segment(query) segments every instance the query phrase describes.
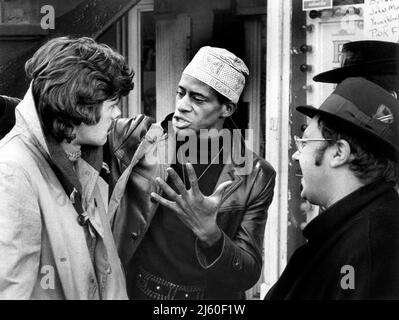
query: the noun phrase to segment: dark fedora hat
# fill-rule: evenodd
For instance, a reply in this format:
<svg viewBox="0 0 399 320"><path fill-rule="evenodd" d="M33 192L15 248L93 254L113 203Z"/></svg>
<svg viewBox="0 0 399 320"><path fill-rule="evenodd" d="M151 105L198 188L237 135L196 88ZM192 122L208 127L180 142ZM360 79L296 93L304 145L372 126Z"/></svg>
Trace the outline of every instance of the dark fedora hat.
<svg viewBox="0 0 399 320"><path fill-rule="evenodd" d="M366 142L368 147L372 150L380 152L389 158L395 161L399 161L399 100L395 99L390 93L379 86L363 78L358 77L356 78L348 78L341 82L330 96L321 104L320 108L316 108L311 106L300 106L295 109L311 118L317 115L333 120L338 125L343 128L348 134L352 134L360 141Z"/></svg>
<svg viewBox="0 0 399 320"><path fill-rule="evenodd" d="M319 82L334 83L338 83L348 77L366 76L372 74L399 74L399 43L373 40L364 40L345 43L342 48L341 67L321 73L315 76L312 80Z"/></svg>

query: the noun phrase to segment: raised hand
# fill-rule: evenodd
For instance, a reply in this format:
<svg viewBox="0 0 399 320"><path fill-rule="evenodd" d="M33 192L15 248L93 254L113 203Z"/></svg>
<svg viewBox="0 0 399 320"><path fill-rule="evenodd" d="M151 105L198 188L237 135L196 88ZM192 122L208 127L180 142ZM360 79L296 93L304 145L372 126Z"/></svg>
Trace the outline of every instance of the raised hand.
<svg viewBox="0 0 399 320"><path fill-rule="evenodd" d="M216 242L221 236L221 232L216 222L217 213L221 203L222 197L226 188L230 186L233 181L227 181L219 185L212 195L208 196L204 196L199 189L198 180L193 167L190 163L186 165L191 188L188 191L177 173L171 168L167 169L169 175L180 194L177 194L165 181L160 178L155 178L160 187L171 200L168 200L155 193L151 193L151 197L162 205L175 212L184 224L191 229L194 233L201 241L210 246Z"/></svg>

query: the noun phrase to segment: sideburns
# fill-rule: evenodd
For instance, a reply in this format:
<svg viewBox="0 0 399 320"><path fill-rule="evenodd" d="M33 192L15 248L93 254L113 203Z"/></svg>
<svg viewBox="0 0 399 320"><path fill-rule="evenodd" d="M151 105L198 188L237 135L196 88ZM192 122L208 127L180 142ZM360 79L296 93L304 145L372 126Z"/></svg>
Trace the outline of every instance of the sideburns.
<svg viewBox="0 0 399 320"><path fill-rule="evenodd" d="M326 141L322 146L316 149L315 164L315 166L321 166L321 164L322 164L325 152L327 149L329 145Z"/></svg>

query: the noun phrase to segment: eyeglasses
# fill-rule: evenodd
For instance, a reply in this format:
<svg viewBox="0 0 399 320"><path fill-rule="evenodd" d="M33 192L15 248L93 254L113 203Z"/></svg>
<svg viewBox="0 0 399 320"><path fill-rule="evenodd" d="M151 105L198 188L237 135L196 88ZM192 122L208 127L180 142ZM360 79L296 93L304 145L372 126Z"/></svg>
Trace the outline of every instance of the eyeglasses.
<svg viewBox="0 0 399 320"><path fill-rule="evenodd" d="M297 150L301 153L306 144L306 142L311 141L333 141L333 139L309 139L299 138L298 136L294 136L294 138Z"/></svg>

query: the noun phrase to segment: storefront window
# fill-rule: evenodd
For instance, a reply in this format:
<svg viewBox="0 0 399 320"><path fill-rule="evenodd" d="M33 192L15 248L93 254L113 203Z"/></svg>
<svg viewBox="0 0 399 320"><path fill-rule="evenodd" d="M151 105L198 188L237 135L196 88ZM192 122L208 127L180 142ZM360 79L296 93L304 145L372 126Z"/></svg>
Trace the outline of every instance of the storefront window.
<svg viewBox="0 0 399 320"><path fill-rule="evenodd" d="M321 72L340 67L341 63L341 53L342 47L346 42L362 40L377 40L399 42L399 2L396 0L334 0L332 9L313 10L306 13L306 24L312 27L307 36L307 43L312 49L307 52L307 85L309 89L307 97L307 103L311 105L318 106L331 93L334 88L334 84L316 83L312 79L315 75Z"/></svg>
<svg viewBox="0 0 399 320"><path fill-rule="evenodd" d="M324 100L328 97L335 88L336 84L330 83L314 82L313 77L322 72L336 68L341 66L342 47L347 42L363 40L379 40L395 42L399 42L399 2L396 0L333 0L333 8L305 11L306 19L306 23L305 27L307 31L306 42L302 52L306 55L306 64L302 65L302 71L306 73L306 104L319 107ZM307 222L309 222L314 216L318 214L318 207L310 206L306 206Z"/></svg>
<svg viewBox="0 0 399 320"><path fill-rule="evenodd" d="M323 84L314 82L312 78L317 74L324 71L339 67L341 62L340 56L343 44L350 41L360 40L364 40L364 1L349 0L338 0L333 2L334 6L330 9L308 11L306 19L308 25L314 28L308 33L307 40L307 45L312 49L307 52L307 64L309 68L307 71L307 86L312 89L308 91L307 98L307 103L311 105L317 106L335 89L333 84Z"/></svg>

